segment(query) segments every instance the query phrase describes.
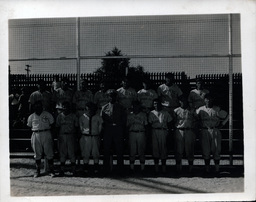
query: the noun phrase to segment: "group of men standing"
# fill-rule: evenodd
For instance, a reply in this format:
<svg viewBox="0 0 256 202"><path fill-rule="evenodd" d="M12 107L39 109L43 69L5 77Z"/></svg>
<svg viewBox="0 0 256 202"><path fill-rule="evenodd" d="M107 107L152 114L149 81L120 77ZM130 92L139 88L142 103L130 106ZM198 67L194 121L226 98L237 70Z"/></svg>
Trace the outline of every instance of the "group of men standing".
<svg viewBox="0 0 256 202"><path fill-rule="evenodd" d="M122 173L124 161L123 159L124 139L128 139L130 162L130 170L134 172L136 154L139 158L141 171L145 171L145 154L147 139L151 139L151 149L154 160L155 173L159 173L159 161L161 160L161 171L165 173L168 153L167 136L172 135L175 142L176 171L181 173L184 152L189 164L189 172L193 171L194 147L197 133L201 142L202 154L205 161L205 171L210 173L210 158L212 153L215 164L215 171L219 173L219 166L221 147L221 134L219 129L228 121L228 113L213 104L213 98L203 86L203 81L199 79L196 82L196 89L192 90L188 96L184 95L180 88L175 83L173 74L167 73L165 79L165 83L159 86L156 91L152 89L149 80L142 81L144 87L137 92L131 87L127 78L123 79L121 89L108 89L104 81L100 83L100 90L94 94L87 87L87 81L83 80L79 91L74 92L69 88L68 79L63 79L60 86L54 89L52 94L45 90L45 82L39 81L39 90L34 92L30 96L29 101L35 112L29 116L27 125L32 128L32 147L34 151L37 169L34 177L40 176L40 167L41 159L44 153L49 161L50 173L54 177L53 162L53 145L51 135L54 127L58 136L60 160L60 175L64 175L64 169L66 158L70 159L72 167L72 173L76 174L76 154L81 153L83 160L83 170L88 174L89 159L92 155L94 162L94 172L98 174L99 168L100 147L101 137L103 140L103 170L106 175L111 172L111 156L114 151L117 156L117 172ZM80 152L76 152L79 144Z"/></svg>

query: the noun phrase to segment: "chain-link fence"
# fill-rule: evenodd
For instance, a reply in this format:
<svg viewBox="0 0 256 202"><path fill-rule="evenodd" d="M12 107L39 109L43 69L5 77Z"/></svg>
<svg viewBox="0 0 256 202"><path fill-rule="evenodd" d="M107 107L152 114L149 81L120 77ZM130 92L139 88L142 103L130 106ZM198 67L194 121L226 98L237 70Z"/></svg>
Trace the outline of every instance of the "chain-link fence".
<svg viewBox="0 0 256 202"><path fill-rule="evenodd" d="M29 85L35 87L36 80L40 77L34 75L71 75L74 87L80 78L91 78L94 83L90 86L95 93L97 89L95 71L102 67L102 61L109 59L129 59L129 68L143 67L144 72L155 76L150 76L156 86L165 79L156 76L169 72L176 72L186 74L186 85L182 86L184 91L188 92L195 87L195 78L200 76L206 81L207 85L219 98L219 102L223 104L227 111L231 112L231 122L224 136L230 144L223 143L227 154L233 154L234 150L243 155L243 115L241 79L241 64L240 16L240 14L217 14L213 15L185 15L163 16L145 16L111 17L65 18L25 19L9 20L9 58L10 88ZM105 55L115 47L123 54L110 57ZM239 123L239 128L233 129L233 121ZM50 84L51 77L44 76L46 80ZM13 79L25 77L23 82ZM237 81L237 76L239 78L236 86L233 82ZM237 145L233 149L233 142ZM239 144L235 143L236 138Z"/></svg>

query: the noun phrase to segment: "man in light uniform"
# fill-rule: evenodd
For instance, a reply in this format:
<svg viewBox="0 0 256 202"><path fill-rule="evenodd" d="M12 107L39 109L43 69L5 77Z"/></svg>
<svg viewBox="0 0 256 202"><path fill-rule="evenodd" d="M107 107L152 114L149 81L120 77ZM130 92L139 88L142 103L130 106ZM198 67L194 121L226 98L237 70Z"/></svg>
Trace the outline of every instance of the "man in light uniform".
<svg viewBox="0 0 256 202"><path fill-rule="evenodd" d="M45 155L47 160L48 160L50 172L50 176L54 177L53 160L54 155L53 148L53 140L51 132L52 125L53 127L54 120L53 116L48 112L43 110L43 106L41 101L35 101L34 106L35 112L28 117L27 126L31 128L32 130L31 145L34 152L34 156L36 163L36 171L34 175L34 177L40 177L41 160L43 156L44 155Z"/></svg>
<svg viewBox="0 0 256 202"><path fill-rule="evenodd" d="M144 80L143 83L143 89L139 90L137 93L138 101L140 101L142 108L142 110L148 114L152 109L153 107L153 100L158 98L158 95L155 90L151 89L150 86L150 81L146 80Z"/></svg>
<svg viewBox="0 0 256 202"><path fill-rule="evenodd" d="M192 109L189 107L187 99L184 96L180 97L180 107L179 107L174 110L175 116L175 149L176 169L179 174L181 171L182 165L181 163L184 150L185 150L186 157L188 160L189 166L189 170L190 174L192 171L194 156L194 146L196 137L194 132L193 130L195 126L196 117L196 113L194 109Z"/></svg>
<svg viewBox="0 0 256 202"><path fill-rule="evenodd" d="M73 92L74 91L70 88L69 87L69 82L68 78L63 78L61 82L61 88L56 89L53 94L52 99L53 102L56 107L57 111L56 118L58 114L62 112L62 106L63 102L68 102L72 104Z"/></svg>
<svg viewBox="0 0 256 202"><path fill-rule="evenodd" d="M190 95L189 93L188 101L191 108L197 109L202 106L205 105L204 99L206 94L210 93L209 92L208 90L204 88L204 83L202 79L201 78L197 78L196 81L196 89L191 90Z"/></svg>
<svg viewBox="0 0 256 202"><path fill-rule="evenodd" d="M52 95L49 91L46 90L46 85L45 81L41 80L39 80L38 83L37 88L38 86L38 90L33 92L30 96L29 99L29 109L31 113L33 110L32 108L36 101L42 101L43 107L43 109L51 113L52 111L52 107L51 103Z"/></svg>
<svg viewBox="0 0 256 202"><path fill-rule="evenodd" d="M60 155L60 164L61 162L60 169L60 176L64 176L64 171L65 163L68 156L69 158L71 163L72 169L72 174L75 175L76 173L76 169L75 164L76 160L75 153L75 142L77 138L78 120L75 114L71 112L71 106L69 102L64 102L63 105L63 112L58 115L56 121L56 127L58 130L59 151Z"/></svg>
<svg viewBox="0 0 256 202"><path fill-rule="evenodd" d="M81 116L80 115L79 122L80 130L82 135L80 139L80 147L83 159L84 165L84 172L88 174L89 168L89 161L90 155L92 155L94 162L94 173L98 173L99 168L100 146L100 135L102 128L103 121L101 116L97 113L96 114L96 109L97 109L95 104L89 101L86 105L86 109L85 113Z"/></svg>
<svg viewBox="0 0 256 202"><path fill-rule="evenodd" d="M73 100L73 104L74 104L76 109L76 113L78 118L83 115L85 111L86 105L88 102L92 102L93 100L93 93L89 90L87 89L88 85L88 83L86 79L82 80L80 90L79 90L74 93Z"/></svg>
<svg viewBox="0 0 256 202"><path fill-rule="evenodd" d="M100 90L95 93L94 98L94 102L97 106L99 111L99 113L102 107L103 106L107 104L110 100L110 99L106 92L107 92L107 88L106 83L105 81L101 81L100 84Z"/></svg>
<svg viewBox="0 0 256 202"><path fill-rule="evenodd" d="M179 107L179 97L183 94L180 88L174 82L174 74L170 73L167 73L165 77L165 79L166 83L159 86L157 90L158 95L162 103L163 107L163 109L167 111L172 115L173 115L173 110L178 107Z"/></svg>
<svg viewBox="0 0 256 202"><path fill-rule="evenodd" d="M213 105L213 98L210 94L206 94L204 99L205 103L206 104L195 111L198 115L201 125L201 144L203 157L205 161L205 168L207 173L211 172L210 171L210 157L212 153L215 164L215 170L218 174L219 170L219 166L221 149L221 139L222 141L221 133L219 129L223 127L227 122L229 118L228 113L225 111L220 109L220 107Z"/></svg>
<svg viewBox="0 0 256 202"><path fill-rule="evenodd" d="M127 117L127 125L129 132L129 138L130 158L130 167L131 171L134 171L135 156L136 156L137 152L139 157L141 167L141 171L144 171L145 167L145 155L146 141L146 137L145 133L146 129L145 126L148 124L147 117L146 113L142 112L141 113L141 109L140 102L138 101L134 101L132 107L133 105L133 110Z"/></svg>
<svg viewBox="0 0 256 202"><path fill-rule="evenodd" d="M168 131L170 128L170 124L173 119L170 114L166 111L162 109L161 101L159 99L155 99L153 103L155 109L150 112L149 114L148 121L152 128L152 146L155 169L156 174L158 173L158 169L159 159L161 159L163 173L167 172L166 171L167 148L167 141Z"/></svg>
<svg viewBox="0 0 256 202"><path fill-rule="evenodd" d="M132 102L136 100L137 100L137 95L136 91L132 88L130 86L129 80L126 78L124 78L122 82L122 87L118 89L117 88L118 98L118 102L124 107L127 112L127 114L132 111L131 110Z"/></svg>

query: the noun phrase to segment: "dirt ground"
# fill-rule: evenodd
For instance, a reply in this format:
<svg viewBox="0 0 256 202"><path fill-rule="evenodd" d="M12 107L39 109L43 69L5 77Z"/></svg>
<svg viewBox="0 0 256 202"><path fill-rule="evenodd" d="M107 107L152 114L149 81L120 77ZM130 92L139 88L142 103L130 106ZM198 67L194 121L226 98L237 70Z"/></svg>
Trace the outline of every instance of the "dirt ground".
<svg viewBox="0 0 256 202"><path fill-rule="evenodd" d="M71 196L80 195L84 196L91 195L105 195L156 194L174 194L217 193L229 193L244 192L244 178L242 161L234 161L234 166L229 166L227 161L221 161L220 176L211 175L205 176L202 161L196 159L193 177L189 175L186 172L188 168L185 164L183 167L183 173L178 177L175 172L174 161L167 161L167 174L155 176L153 170L153 161L147 159L145 172L143 176L137 172L134 174L130 174L129 171L128 161L125 161L124 176L119 176L115 175L115 165L114 168L114 174L107 177L91 175L85 176L80 169L82 167L78 167L78 176L73 177L69 171L69 166L68 164L64 178L57 176L53 178L45 174L37 178L32 178L35 170L34 160L30 158L15 158L10 160L10 188L11 196L17 197L24 196ZM56 175L58 172L59 162L55 162ZM139 166L135 167L138 171Z"/></svg>

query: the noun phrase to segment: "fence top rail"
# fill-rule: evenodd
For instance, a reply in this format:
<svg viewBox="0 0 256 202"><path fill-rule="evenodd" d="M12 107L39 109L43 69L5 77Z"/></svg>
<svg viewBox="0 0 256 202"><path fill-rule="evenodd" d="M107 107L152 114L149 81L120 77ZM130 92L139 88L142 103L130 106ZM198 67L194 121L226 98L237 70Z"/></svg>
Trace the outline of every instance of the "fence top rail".
<svg viewBox="0 0 256 202"><path fill-rule="evenodd" d="M80 56L80 59L118 59L137 58L212 58L231 57L241 57L241 54L227 54L221 55L217 54L214 54L210 55L132 55L114 56ZM49 57L50 58L18 58L14 59L14 58L9 59L10 62L17 61L24 61L49 60L74 60L78 58L74 57L58 57L53 58Z"/></svg>

